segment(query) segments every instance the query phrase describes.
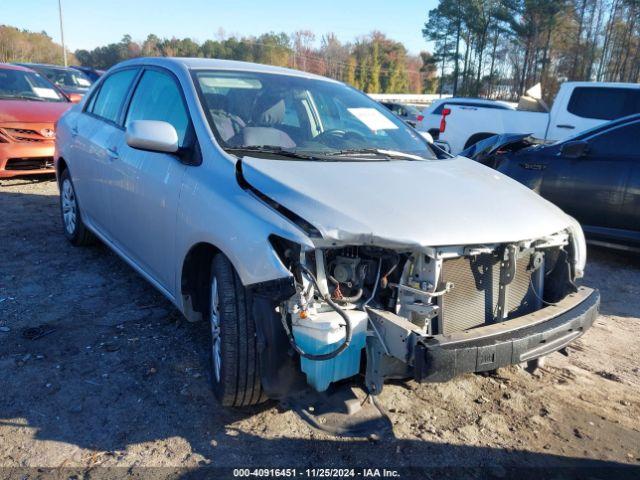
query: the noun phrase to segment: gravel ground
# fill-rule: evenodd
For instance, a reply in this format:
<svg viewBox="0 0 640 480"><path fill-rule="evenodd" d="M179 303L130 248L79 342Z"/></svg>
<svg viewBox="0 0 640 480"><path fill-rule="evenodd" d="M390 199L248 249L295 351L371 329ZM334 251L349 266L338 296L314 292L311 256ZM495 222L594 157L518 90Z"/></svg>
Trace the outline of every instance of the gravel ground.
<svg viewBox="0 0 640 480"><path fill-rule="evenodd" d="M515 366L489 376L467 375L445 384L431 385L406 382L386 386L380 398L393 426L393 433L377 440L338 438L312 428L289 409L274 402L246 411L219 409L210 392L208 380L207 325L185 323L173 306L104 246L79 249L68 245L61 232L55 181L3 180L0 187L0 243L4 252L0 268L0 454L0 478L8 467L71 467L96 474L101 467L160 468L154 475L169 476L178 469L207 465L218 467L326 467L330 466L447 467L487 467L501 478L514 466L588 468L630 466L628 472L640 476L640 258L602 250L592 250L584 284L601 289L601 314L592 329L569 348L570 356L550 355L544 368L532 375ZM42 325L41 338L29 339L28 328Z"/></svg>

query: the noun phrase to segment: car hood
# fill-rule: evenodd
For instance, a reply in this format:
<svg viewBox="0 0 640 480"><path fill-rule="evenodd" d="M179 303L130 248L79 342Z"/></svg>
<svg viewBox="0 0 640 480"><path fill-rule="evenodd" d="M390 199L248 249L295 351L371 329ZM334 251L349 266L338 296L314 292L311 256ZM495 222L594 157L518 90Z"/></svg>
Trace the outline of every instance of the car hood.
<svg viewBox="0 0 640 480"><path fill-rule="evenodd" d="M51 102L20 100L0 100L0 123L53 123L57 121L61 114L72 106L73 104L69 102Z"/></svg>
<svg viewBox="0 0 640 480"><path fill-rule="evenodd" d="M89 88L90 87L83 87L63 86L58 87L66 94L70 94L75 93L75 94L84 95L88 92Z"/></svg>
<svg viewBox="0 0 640 480"><path fill-rule="evenodd" d="M323 239L343 244L373 244L383 247L405 247L486 244L534 239L557 232L569 226L570 218L559 209L522 185L502 174L465 158L428 161L338 161L334 162L277 160L244 157L242 161L242 176L249 185L310 223L321 233Z"/></svg>

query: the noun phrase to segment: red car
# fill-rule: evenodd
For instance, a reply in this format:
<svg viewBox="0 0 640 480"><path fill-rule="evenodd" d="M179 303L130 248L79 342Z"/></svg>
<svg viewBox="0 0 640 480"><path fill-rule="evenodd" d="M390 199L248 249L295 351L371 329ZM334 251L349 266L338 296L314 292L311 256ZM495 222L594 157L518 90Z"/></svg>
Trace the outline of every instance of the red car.
<svg viewBox="0 0 640 480"><path fill-rule="evenodd" d="M54 173L53 160L55 141L55 123L62 113L72 106L80 97L74 95L66 96L50 82L32 70L14 65L0 64L0 178L49 173Z"/></svg>

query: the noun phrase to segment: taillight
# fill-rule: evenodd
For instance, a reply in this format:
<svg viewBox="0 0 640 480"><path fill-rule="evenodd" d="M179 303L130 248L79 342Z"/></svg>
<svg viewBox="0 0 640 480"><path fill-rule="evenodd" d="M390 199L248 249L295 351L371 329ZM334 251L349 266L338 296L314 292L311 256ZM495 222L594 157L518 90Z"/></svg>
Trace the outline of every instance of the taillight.
<svg viewBox="0 0 640 480"><path fill-rule="evenodd" d="M447 108L443 108L439 131L441 133L445 132L446 126L446 116L447 116L451 113L451 109Z"/></svg>
<svg viewBox="0 0 640 480"><path fill-rule="evenodd" d="M417 121L420 122L424 119L424 116L422 115L418 115L417 117Z"/></svg>

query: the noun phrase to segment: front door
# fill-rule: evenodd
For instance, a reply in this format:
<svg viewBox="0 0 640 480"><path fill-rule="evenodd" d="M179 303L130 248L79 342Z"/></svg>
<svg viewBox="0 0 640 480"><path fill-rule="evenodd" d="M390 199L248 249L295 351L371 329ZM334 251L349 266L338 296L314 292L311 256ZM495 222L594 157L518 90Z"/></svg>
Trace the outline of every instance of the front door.
<svg viewBox="0 0 640 480"><path fill-rule="evenodd" d="M640 135L637 125L626 125L612 128L583 139L589 145L585 156L578 158L567 158L559 154L549 160L545 170L541 194L580 222L587 233L600 229L621 229L628 225L625 216L627 186L631 171L631 157L627 151L632 141L633 135Z"/></svg>
<svg viewBox="0 0 640 480"><path fill-rule="evenodd" d="M118 160L113 163L114 175L111 191L111 203L113 211L115 235L119 247L163 287L170 292L174 291L174 253L175 223L183 175L187 167L177 155L138 150L128 146L123 135L117 146ZM180 146L184 148L191 131L188 113L179 86L170 73L156 69L145 69L131 99L125 119L125 127L135 120L159 120L168 122L175 127L179 137Z"/></svg>

